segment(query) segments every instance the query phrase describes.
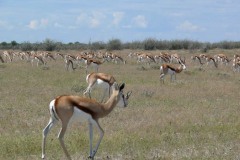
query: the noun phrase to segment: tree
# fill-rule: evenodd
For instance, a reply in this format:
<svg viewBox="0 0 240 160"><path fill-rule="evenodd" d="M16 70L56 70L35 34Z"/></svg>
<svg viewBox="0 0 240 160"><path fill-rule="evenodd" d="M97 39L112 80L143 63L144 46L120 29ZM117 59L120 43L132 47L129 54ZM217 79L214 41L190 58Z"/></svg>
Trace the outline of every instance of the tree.
<svg viewBox="0 0 240 160"><path fill-rule="evenodd" d="M4 47L6 47L8 45L7 42L3 42L0 44Z"/></svg>
<svg viewBox="0 0 240 160"><path fill-rule="evenodd" d="M15 41L11 41L12 48L13 47L14 47L18 45L19 44Z"/></svg>
<svg viewBox="0 0 240 160"><path fill-rule="evenodd" d="M144 49L147 50L152 50L156 49L156 40L151 38L147 38L149 39L144 40L143 44L144 42Z"/></svg>
<svg viewBox="0 0 240 160"><path fill-rule="evenodd" d="M122 42L118 39L112 39L111 41L110 39L107 45L107 50L121 50L122 48Z"/></svg>
<svg viewBox="0 0 240 160"><path fill-rule="evenodd" d="M47 51L54 51L56 47L56 42L50 39L45 39L47 40L43 41L43 47L44 45L43 49Z"/></svg>

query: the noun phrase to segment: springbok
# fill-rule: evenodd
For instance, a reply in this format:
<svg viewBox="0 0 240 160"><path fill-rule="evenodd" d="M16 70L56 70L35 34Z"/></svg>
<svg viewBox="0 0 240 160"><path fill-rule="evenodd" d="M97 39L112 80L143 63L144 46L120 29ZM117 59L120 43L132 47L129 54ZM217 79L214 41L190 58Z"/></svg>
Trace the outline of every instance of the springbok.
<svg viewBox="0 0 240 160"><path fill-rule="evenodd" d="M98 86L104 89L104 92L101 102L103 101L107 91L108 91L110 97L110 88L116 80L115 79L112 75L103 73L97 73L93 72L93 73L87 75L86 77L86 81L88 84L88 86L85 91L84 94L85 96L88 92L88 94L91 99L91 94L90 94L93 87Z"/></svg>
<svg viewBox="0 0 240 160"><path fill-rule="evenodd" d="M171 54L170 62L173 63L177 63L179 61L180 57L177 53L173 53L175 54Z"/></svg>
<svg viewBox="0 0 240 160"><path fill-rule="evenodd" d="M206 55L206 59L207 65L208 67L209 63L213 62L214 66L217 68L218 68L218 64L216 60L211 56L210 55Z"/></svg>
<svg viewBox="0 0 240 160"><path fill-rule="evenodd" d="M74 67L73 61L70 59L65 59L65 68L68 72L69 69L69 66L71 66L73 71L78 68Z"/></svg>
<svg viewBox="0 0 240 160"><path fill-rule="evenodd" d="M197 59L202 67L203 63L204 64L202 61L200 56L196 55L195 56L191 56L191 60L195 62Z"/></svg>
<svg viewBox="0 0 240 160"><path fill-rule="evenodd" d="M47 135L56 122L60 120L62 125L61 129L58 135L59 140L62 148L67 158L71 160L71 158L66 148L64 141L64 136L68 125L71 119L78 117L88 121L89 125L90 150L89 155L89 159L94 159L95 154L96 154L102 139L104 135L104 131L101 127L99 123L99 119L105 117L113 110L115 106L123 107L127 107L129 98L132 92L128 92L126 96L122 93L125 85L124 82L120 87L117 83L113 83L112 92L111 96L106 103L103 104L91 99L77 96L70 95L66 96L60 96L51 101L49 107L50 115L50 119L48 125L43 129L42 152L42 159L46 158L45 157L45 153L46 139ZM94 149L92 148L93 142L93 125L95 125L99 132L99 138L96 144Z"/></svg>
<svg viewBox="0 0 240 160"><path fill-rule="evenodd" d="M71 66L73 71L78 67L74 67L74 63L72 62L76 61L76 57L71 55L64 55L65 67L65 68L68 72L69 68L69 66Z"/></svg>
<svg viewBox="0 0 240 160"><path fill-rule="evenodd" d="M155 55L154 57L156 64L157 62L160 63L164 63L162 62L169 63L171 62L171 55L167 54L169 53L163 53L161 51L159 55Z"/></svg>
<svg viewBox="0 0 240 160"><path fill-rule="evenodd" d="M216 62L220 62L222 64L228 65L231 60L224 54L216 54L218 55L214 55L214 58Z"/></svg>
<svg viewBox="0 0 240 160"><path fill-rule="evenodd" d="M235 71L240 72L240 56L236 54L234 56L232 67L234 72L237 72Z"/></svg>
<svg viewBox="0 0 240 160"><path fill-rule="evenodd" d="M1 53L0 56L0 60L3 64L4 62L4 60Z"/></svg>
<svg viewBox="0 0 240 160"><path fill-rule="evenodd" d="M34 66L34 62L36 59L37 63L37 68L39 65L39 63L43 64L45 67L47 62L45 59L45 58L40 55L34 55L31 61L32 65L33 66Z"/></svg>
<svg viewBox="0 0 240 160"><path fill-rule="evenodd" d="M126 62L121 56L111 53L107 54L109 53L106 53L106 59L109 61L111 61L117 64L123 62L121 63L126 64Z"/></svg>
<svg viewBox="0 0 240 160"><path fill-rule="evenodd" d="M137 63L144 62L145 62L145 63L150 65L151 62L157 63L156 62L154 58L155 57L149 54L143 53L139 55L138 54Z"/></svg>
<svg viewBox="0 0 240 160"><path fill-rule="evenodd" d="M87 58L86 60L85 58L86 70L86 75L88 73L88 69L91 65L94 69L95 67L95 72L99 72L98 71L99 66L105 62L105 59L100 60L102 61L95 59L91 59Z"/></svg>
<svg viewBox="0 0 240 160"><path fill-rule="evenodd" d="M162 82L163 83L164 83L164 79L165 75L170 74L171 78L171 81L173 81L173 77L174 75L176 81L176 73L179 73L186 69L185 63L185 59L183 60L179 59L178 61L180 65L179 67L175 67L169 64L162 64L160 68L160 79Z"/></svg>
<svg viewBox="0 0 240 160"><path fill-rule="evenodd" d="M3 51L3 55L5 58L6 63L8 58L10 63L11 62L13 61L14 54L13 56L13 51Z"/></svg>

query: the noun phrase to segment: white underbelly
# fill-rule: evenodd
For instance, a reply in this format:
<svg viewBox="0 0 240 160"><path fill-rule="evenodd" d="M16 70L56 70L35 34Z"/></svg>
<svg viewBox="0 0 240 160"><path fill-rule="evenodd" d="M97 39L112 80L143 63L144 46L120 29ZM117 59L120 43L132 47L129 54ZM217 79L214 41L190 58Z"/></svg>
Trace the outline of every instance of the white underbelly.
<svg viewBox="0 0 240 160"><path fill-rule="evenodd" d="M175 71L174 71L170 69L168 69L168 74L172 75L175 74Z"/></svg>
<svg viewBox="0 0 240 160"><path fill-rule="evenodd" d="M79 122L90 121L88 120L92 121L93 120L91 115L81 110L76 107L74 107L74 111L72 116L71 121L75 121Z"/></svg>

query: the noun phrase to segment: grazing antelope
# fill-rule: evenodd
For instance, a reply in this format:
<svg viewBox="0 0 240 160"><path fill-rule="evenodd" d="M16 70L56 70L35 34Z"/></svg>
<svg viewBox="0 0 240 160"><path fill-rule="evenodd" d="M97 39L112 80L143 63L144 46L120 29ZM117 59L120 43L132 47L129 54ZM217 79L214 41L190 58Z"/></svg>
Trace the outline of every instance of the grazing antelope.
<svg viewBox="0 0 240 160"><path fill-rule="evenodd" d="M3 64L4 62L4 60L1 53L0 56L0 60Z"/></svg>
<svg viewBox="0 0 240 160"><path fill-rule="evenodd" d="M229 60L228 57L224 54L218 54L214 56L216 62L221 62L221 64L229 65L227 64L230 62L230 58Z"/></svg>
<svg viewBox="0 0 240 160"><path fill-rule="evenodd" d="M232 66L234 72L240 72L240 61L236 61L238 62L234 62Z"/></svg>
<svg viewBox="0 0 240 160"><path fill-rule="evenodd" d="M205 63L202 63L201 57L196 55L195 56L191 56L191 59L194 61L198 60L201 66L202 65Z"/></svg>
<svg viewBox="0 0 240 160"><path fill-rule="evenodd" d="M160 55L161 59L165 62L170 63L171 61L171 55L169 53L165 52L161 52Z"/></svg>
<svg viewBox="0 0 240 160"><path fill-rule="evenodd" d="M108 91L110 97L110 88L116 80L115 79L112 75L103 73L97 73L93 72L93 73L87 75L86 77L86 81L88 84L88 86L84 93L85 96L88 92L88 94L91 99L91 95L90 94L93 87L96 86L102 87L104 89L104 93L101 101L102 102L105 96L107 91Z"/></svg>
<svg viewBox="0 0 240 160"><path fill-rule="evenodd" d="M171 78L171 81L173 81L173 77L174 75L176 81L176 73L179 73L186 69L185 63L185 59L183 60L179 59L178 61L180 65L178 68L177 66L177 68L169 64L162 64L160 68L160 79L162 82L163 84L164 82L164 76L168 74L170 74Z"/></svg>
<svg viewBox="0 0 240 160"><path fill-rule="evenodd" d="M71 66L73 71L77 68L73 66L73 61L70 59L65 59L65 69L68 71L70 64Z"/></svg>
<svg viewBox="0 0 240 160"><path fill-rule="evenodd" d="M216 60L211 56L209 55L204 56L206 57L207 67L211 61L212 62L213 62L215 67L218 68L218 64Z"/></svg>
<svg viewBox="0 0 240 160"><path fill-rule="evenodd" d="M86 67L86 75L88 73L88 69L91 65L94 69L95 67L95 72L99 72L98 71L99 66L105 62L105 59L104 59L101 61L95 59L91 59L87 58L85 61Z"/></svg>
<svg viewBox="0 0 240 160"><path fill-rule="evenodd" d="M67 71L68 71L70 64L72 68L72 70L75 70L77 67L72 66L75 64L73 62L77 60L75 56L69 55L64 55L63 58L64 56L65 68Z"/></svg>
<svg viewBox="0 0 240 160"><path fill-rule="evenodd" d="M234 56L232 67L234 72L240 72L240 56L236 54Z"/></svg>
<svg viewBox="0 0 240 160"><path fill-rule="evenodd" d="M205 59L207 55L205 54L200 54L199 57Z"/></svg>
<svg viewBox="0 0 240 160"><path fill-rule="evenodd" d="M145 53L142 54L138 55L137 63L141 62L145 62L145 63L150 65L151 62L157 63L156 62L153 56Z"/></svg>
<svg viewBox="0 0 240 160"><path fill-rule="evenodd" d="M109 53L106 53L106 59L109 61L115 62L117 64L121 62L124 64L126 64L126 62L121 56L111 53L107 54Z"/></svg>
<svg viewBox="0 0 240 160"><path fill-rule="evenodd" d="M172 54L171 53L171 58L170 59L171 63L175 63L178 62L179 58L180 60L180 56L176 53Z"/></svg>
<svg viewBox="0 0 240 160"><path fill-rule="evenodd" d="M132 53L132 52L128 54L128 56L130 59L135 58L138 60L138 56L142 53L136 52Z"/></svg>
<svg viewBox="0 0 240 160"><path fill-rule="evenodd" d="M112 92L111 96L106 103L100 103L94 100L87 98L76 96L71 95L67 96L60 96L51 101L49 107L50 114L50 118L49 122L43 131L42 150L42 159L46 158L45 157L45 147L47 134L57 121L61 121L62 126L58 136L61 146L67 158L71 160L71 158L66 148L64 141L64 136L68 125L71 119L75 117L83 118L80 120L86 120L89 124L89 129L90 147L89 158L94 159L95 154L96 154L102 139L104 135L104 131L101 127L99 123L99 119L105 117L113 110L115 106L123 107L127 107L129 98L132 92L128 92L126 96L122 93L125 85L124 82L120 87L117 83L113 83ZM94 148L92 148L93 142L93 125L96 126L99 132L99 138Z"/></svg>
<svg viewBox="0 0 240 160"><path fill-rule="evenodd" d="M31 61L33 67L34 63L33 65L35 59L37 62L37 67L38 67L40 62L45 66L46 66L46 62L47 63L44 58L45 57L43 57L40 55L34 55Z"/></svg>
<svg viewBox="0 0 240 160"><path fill-rule="evenodd" d="M30 62L31 60L31 52L27 51L26 52L25 51L23 55L25 56L27 62Z"/></svg>
<svg viewBox="0 0 240 160"><path fill-rule="evenodd" d="M45 57L50 59L51 60L57 61L56 60L56 59L53 54L49 53L48 52L45 56Z"/></svg>
<svg viewBox="0 0 240 160"><path fill-rule="evenodd" d="M65 59L65 55L61 53L56 53L56 55L63 59Z"/></svg>
<svg viewBox="0 0 240 160"><path fill-rule="evenodd" d="M121 62L124 64L126 64L126 60L125 60L120 56L117 55L114 59L115 63L117 64Z"/></svg>
<svg viewBox="0 0 240 160"><path fill-rule="evenodd" d="M240 58L240 55L236 54L234 54L234 59L239 58Z"/></svg>
<svg viewBox="0 0 240 160"><path fill-rule="evenodd" d="M7 61L8 58L10 63L11 62L13 61L13 51L3 51L3 55L5 58L6 63Z"/></svg>
<svg viewBox="0 0 240 160"><path fill-rule="evenodd" d="M66 54L56 53L56 55L60 57L62 59L64 59L65 64L65 68L68 72L69 68L70 65L72 69L73 70L77 69L77 67L74 67L75 62L78 62L77 56Z"/></svg>
<svg viewBox="0 0 240 160"><path fill-rule="evenodd" d="M132 58L133 57L133 53L131 51L128 55L129 58Z"/></svg>
<svg viewBox="0 0 240 160"><path fill-rule="evenodd" d="M26 52L18 52L18 55L17 55L20 59L21 60L28 60L28 56Z"/></svg>
<svg viewBox="0 0 240 160"><path fill-rule="evenodd" d="M154 59L156 63L165 63L163 62L167 63L170 63L170 57L168 57L164 55L161 53L158 55L154 55Z"/></svg>

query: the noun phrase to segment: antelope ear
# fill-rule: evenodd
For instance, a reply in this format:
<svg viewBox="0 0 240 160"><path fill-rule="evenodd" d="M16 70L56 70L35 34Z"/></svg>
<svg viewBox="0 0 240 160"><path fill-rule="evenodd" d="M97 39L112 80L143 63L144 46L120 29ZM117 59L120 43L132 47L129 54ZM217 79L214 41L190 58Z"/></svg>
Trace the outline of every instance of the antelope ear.
<svg viewBox="0 0 240 160"><path fill-rule="evenodd" d="M129 91L127 94L126 98L128 99L132 93L132 91Z"/></svg>
<svg viewBox="0 0 240 160"><path fill-rule="evenodd" d="M125 84L125 83L122 83L119 88L120 92L123 88L124 90Z"/></svg>

